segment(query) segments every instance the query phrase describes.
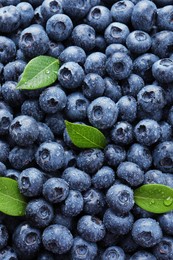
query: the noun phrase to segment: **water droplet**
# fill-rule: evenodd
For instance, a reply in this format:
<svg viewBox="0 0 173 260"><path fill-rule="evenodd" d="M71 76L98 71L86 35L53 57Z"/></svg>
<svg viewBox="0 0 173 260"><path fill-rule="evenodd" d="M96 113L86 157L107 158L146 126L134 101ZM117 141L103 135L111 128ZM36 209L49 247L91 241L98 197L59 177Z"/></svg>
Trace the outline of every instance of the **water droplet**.
<svg viewBox="0 0 173 260"><path fill-rule="evenodd" d="M46 74L50 74L50 71L48 70L46 70Z"/></svg>
<svg viewBox="0 0 173 260"><path fill-rule="evenodd" d="M170 206L173 202L173 198L171 198L170 196L166 198L163 203L164 203L165 206Z"/></svg>
<svg viewBox="0 0 173 260"><path fill-rule="evenodd" d="M155 204L155 203L154 199L151 199L150 204L151 205Z"/></svg>

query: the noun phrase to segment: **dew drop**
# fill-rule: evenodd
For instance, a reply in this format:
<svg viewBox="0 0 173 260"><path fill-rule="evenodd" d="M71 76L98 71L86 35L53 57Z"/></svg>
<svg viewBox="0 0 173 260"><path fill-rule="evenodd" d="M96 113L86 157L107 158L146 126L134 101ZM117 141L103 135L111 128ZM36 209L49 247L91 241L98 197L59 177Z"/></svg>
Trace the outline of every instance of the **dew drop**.
<svg viewBox="0 0 173 260"><path fill-rule="evenodd" d="M170 196L166 198L163 203L164 203L165 206L170 206L173 202L173 198L171 198Z"/></svg>
<svg viewBox="0 0 173 260"><path fill-rule="evenodd" d="M50 71L48 70L46 70L46 74L50 74Z"/></svg>

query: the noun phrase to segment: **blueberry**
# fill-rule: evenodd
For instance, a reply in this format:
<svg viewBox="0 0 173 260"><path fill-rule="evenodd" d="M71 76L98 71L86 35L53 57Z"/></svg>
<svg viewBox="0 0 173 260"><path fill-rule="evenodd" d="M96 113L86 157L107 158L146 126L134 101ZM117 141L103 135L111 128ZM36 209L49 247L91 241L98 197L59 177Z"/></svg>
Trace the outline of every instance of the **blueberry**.
<svg viewBox="0 0 173 260"><path fill-rule="evenodd" d="M145 119L143 120L142 120L135 126L134 131L135 137L138 142L144 145L150 146L158 141L160 137L160 126L155 120L149 119Z"/></svg>
<svg viewBox="0 0 173 260"><path fill-rule="evenodd" d="M40 230L32 227L27 223L21 223L16 229L13 234L13 243L14 247L16 250L19 257L27 259L33 259L36 255L40 248L41 244L41 234Z"/></svg>
<svg viewBox="0 0 173 260"><path fill-rule="evenodd" d="M74 62L67 62L62 65L58 72L58 79L61 85L65 88L69 89L73 89L78 87L81 86L82 82L84 78L84 73L83 69L78 63Z"/></svg>
<svg viewBox="0 0 173 260"><path fill-rule="evenodd" d="M9 236L8 233L6 226L2 224L0 224L0 250L1 250L6 246L7 246Z"/></svg>
<svg viewBox="0 0 173 260"><path fill-rule="evenodd" d="M97 98L93 101L92 101L88 107L88 111L87 112L90 123L95 127L101 129L106 129L112 127L115 122L116 122L118 115L118 108L114 101L113 102L110 98L106 97L101 97Z"/></svg>
<svg viewBox="0 0 173 260"><path fill-rule="evenodd" d="M87 110L89 103L88 99L80 92L74 92L67 96L67 101L65 109L66 116L72 121L80 120L84 120L87 116Z"/></svg>
<svg viewBox="0 0 173 260"><path fill-rule="evenodd" d="M103 189L108 188L114 183L115 179L115 173L113 169L112 168L107 166L103 166L100 170L98 170L96 174L92 177L92 183L96 189Z"/></svg>
<svg viewBox="0 0 173 260"><path fill-rule="evenodd" d="M9 130L10 135L12 139L13 140L14 140L17 145L22 146L27 146L32 144L37 140L38 134L38 127L37 123L35 119L29 116L23 115L22 115L14 118L10 125Z"/></svg>
<svg viewBox="0 0 173 260"><path fill-rule="evenodd" d="M128 162L124 162L120 163L117 169L117 176L124 181L131 187L135 187L141 185L143 183L144 179L144 173L138 165L132 162L126 161Z"/></svg>
<svg viewBox="0 0 173 260"><path fill-rule="evenodd" d="M65 124L63 114L60 112L59 112L52 114L48 114L45 119L45 122L46 124L50 129L54 135L61 135L63 132L65 128Z"/></svg>
<svg viewBox="0 0 173 260"><path fill-rule="evenodd" d="M147 259L153 260L157 260L154 255L147 251L141 250L139 251L138 251L131 256L130 259L131 260L142 260L140 259L145 260L149 260Z"/></svg>
<svg viewBox="0 0 173 260"><path fill-rule="evenodd" d="M65 150L65 160L63 169L64 167L65 169L69 167L75 167L76 165L76 153L75 155L74 151L70 150Z"/></svg>
<svg viewBox="0 0 173 260"><path fill-rule="evenodd" d="M55 113L64 109L66 105L67 99L65 92L58 86L53 86L45 89L41 94L39 98L39 104L42 110L46 113Z"/></svg>
<svg viewBox="0 0 173 260"><path fill-rule="evenodd" d="M39 122L38 124L38 128L39 134L37 141L40 144L44 142L51 141L55 140L54 139L54 136L50 128L44 123Z"/></svg>
<svg viewBox="0 0 173 260"><path fill-rule="evenodd" d="M44 183L43 188L43 195L46 199L47 200L52 203L58 203L64 201L67 197L69 193L69 187L68 183L64 180L59 178L51 177L53 178L50 178Z"/></svg>
<svg viewBox="0 0 173 260"><path fill-rule="evenodd" d="M83 171L80 170L74 167L70 167L66 168L61 177L69 184L70 189L77 190L81 192L84 191L88 190L88 189L91 185L91 179L89 175Z"/></svg>
<svg viewBox="0 0 173 260"><path fill-rule="evenodd" d="M0 162L0 176L6 176L7 172L7 168L4 163Z"/></svg>
<svg viewBox="0 0 173 260"><path fill-rule="evenodd" d="M32 117L37 121L42 121L44 118L44 113L41 109L40 104L39 106L39 101L35 99L28 99L30 100L25 100L22 105L21 108L21 114L26 115Z"/></svg>
<svg viewBox="0 0 173 260"><path fill-rule="evenodd" d="M151 45L151 39L148 33L138 30L134 30L136 31L131 32L128 36L126 40L126 44L129 50L133 53L137 54L141 54L146 52L150 49Z"/></svg>
<svg viewBox="0 0 173 260"><path fill-rule="evenodd" d="M14 5L15 7L18 3L19 5L20 0L1 0L0 2L2 5L3 6Z"/></svg>
<svg viewBox="0 0 173 260"><path fill-rule="evenodd" d="M104 194L96 189L90 188L92 189L88 189L83 195L84 203L84 209L83 209L86 214L95 215L102 212L105 206L105 198Z"/></svg>
<svg viewBox="0 0 173 260"><path fill-rule="evenodd" d="M49 226L43 231L42 237L42 241L45 248L46 249L52 253L61 254L68 252L72 246L73 242L73 237L70 231L65 227L61 225L54 224Z"/></svg>
<svg viewBox="0 0 173 260"><path fill-rule="evenodd" d="M98 97L102 96L105 90L105 83L103 78L99 75L95 73L88 73L85 77L83 81L82 87L82 91L85 97L91 100L93 100Z"/></svg>
<svg viewBox="0 0 173 260"><path fill-rule="evenodd" d="M9 110L5 109L0 109L0 135L3 135L8 134L10 125L13 119L13 115Z"/></svg>
<svg viewBox="0 0 173 260"><path fill-rule="evenodd" d="M137 96L138 105L145 111L151 113L154 111L161 109L165 106L165 94L163 88L159 87L161 86L150 85L146 85L148 86L143 87L139 92Z"/></svg>
<svg viewBox="0 0 173 260"><path fill-rule="evenodd" d="M46 21L54 15L56 14L60 14L63 13L62 2L61 0L44 0L41 5L41 13L43 17Z"/></svg>
<svg viewBox="0 0 173 260"><path fill-rule="evenodd" d="M107 72L112 79L117 80L122 80L128 77L129 77L130 74L132 70L132 61L130 57L126 54L122 52L115 52L111 57L107 59L106 66L106 68Z"/></svg>
<svg viewBox="0 0 173 260"><path fill-rule="evenodd" d="M133 72L141 77L145 81L145 85L147 83L152 83L154 80L154 78L152 74L152 66L158 59L159 61L159 57L155 55L152 53L146 53L139 56L134 60L133 65Z"/></svg>
<svg viewBox="0 0 173 260"><path fill-rule="evenodd" d="M20 34L19 45L20 49L21 49L26 57L31 58L36 57L34 56L42 55L46 53L49 47L49 39L47 35L47 34L42 26L37 24L33 24L31 25L22 31L21 36Z"/></svg>
<svg viewBox="0 0 173 260"><path fill-rule="evenodd" d="M130 74L130 75L127 79L123 80L122 79L121 85L123 94L126 95L132 96L136 98L137 95L142 88L143 90L144 84L145 86L144 81L139 75L135 74Z"/></svg>
<svg viewBox="0 0 173 260"><path fill-rule="evenodd" d="M157 24L159 28L159 29L164 30L168 30L173 31L173 27L171 21L172 21L172 17L173 7L172 5L166 5L162 8L158 9L157 16Z"/></svg>
<svg viewBox="0 0 173 260"><path fill-rule="evenodd" d="M20 192L24 195L28 197L33 197L41 195L43 183L45 182L45 178L43 172L42 172L36 168L31 167L33 168L28 168L22 171L18 179L18 184Z"/></svg>
<svg viewBox="0 0 173 260"><path fill-rule="evenodd" d="M173 218L172 220L173 211L169 211L171 212L167 212L163 214L159 215L158 220L159 223L164 233L171 236L173 233Z"/></svg>
<svg viewBox="0 0 173 260"><path fill-rule="evenodd" d="M127 186L123 184L113 184L108 190L106 194L106 199L107 203L111 209L112 209L116 212L120 213L121 214L128 213L132 208L134 204L133 194L133 190ZM119 169L118 175L119 174L120 170Z"/></svg>
<svg viewBox="0 0 173 260"><path fill-rule="evenodd" d="M0 251L0 258L4 260L7 260L11 258L14 260L18 260L18 259L17 255L15 251L12 247L8 246L6 247L1 250Z"/></svg>
<svg viewBox="0 0 173 260"><path fill-rule="evenodd" d="M18 180L20 173L20 172L14 169L8 169L6 172L5 176L9 178L11 178L17 181L18 181Z"/></svg>
<svg viewBox="0 0 173 260"><path fill-rule="evenodd" d="M131 254L135 252L139 247L135 242L132 237L131 231L129 234L128 234L124 237L122 237L122 240L120 237L120 242L119 244L124 251L125 253L129 253Z"/></svg>
<svg viewBox="0 0 173 260"><path fill-rule="evenodd" d="M95 46L95 37L96 37L94 28L88 25L84 24L80 24L75 27L72 32L72 37L74 44L82 48L87 52L93 50ZM70 0L66 0L64 1L68 1ZM75 4L76 6L76 1ZM74 6L73 7L74 9Z"/></svg>
<svg viewBox="0 0 173 260"><path fill-rule="evenodd" d="M105 235L106 232L105 229L103 222L99 219L93 216L87 215L83 215L79 220L77 224L77 230L81 237L86 240L92 242L97 242L101 240Z"/></svg>
<svg viewBox="0 0 173 260"><path fill-rule="evenodd" d="M110 24L109 25L106 29L104 33L104 36L107 43L108 44L116 43L125 44L127 36L128 36L130 32L128 27L123 23L115 22L114 22Z"/></svg>
<svg viewBox="0 0 173 260"><path fill-rule="evenodd" d="M9 158L8 158L10 163L12 167L18 170L23 170L25 168L29 167L34 160L35 148L36 147L30 146L24 147L14 146L16 147L12 148L9 154Z"/></svg>
<svg viewBox="0 0 173 260"><path fill-rule="evenodd" d="M150 170L146 172L144 176L144 184L152 184L154 183L166 185L166 180L165 176L161 171L157 170Z"/></svg>
<svg viewBox="0 0 173 260"><path fill-rule="evenodd" d="M165 58L169 57L172 53L173 45L173 32L171 31L163 30L153 35L152 40L152 45L151 50L153 54L157 55L161 58ZM164 38L164 42L163 40Z"/></svg>
<svg viewBox="0 0 173 260"><path fill-rule="evenodd" d="M155 24L157 9L156 5L152 2L147 0L142 0L134 6L133 11L131 16L131 20L133 28L138 30L142 30L148 32L150 32L152 28Z"/></svg>
<svg viewBox="0 0 173 260"><path fill-rule="evenodd" d="M7 161L10 150L10 147L8 143L2 140L0 140L0 161L2 162L6 162Z"/></svg>
<svg viewBox="0 0 173 260"><path fill-rule="evenodd" d="M81 151L77 157L77 167L81 170L86 172L90 174L94 174L97 171L103 166L104 160L104 155L102 151L98 149L86 149L88 150Z"/></svg>
<svg viewBox="0 0 173 260"><path fill-rule="evenodd" d="M38 165L44 170L49 172L58 170L59 169L63 167L64 161L64 150L62 146L56 142L44 142L39 146L35 155L35 158Z"/></svg>
<svg viewBox="0 0 173 260"><path fill-rule="evenodd" d="M119 119L123 121L132 122L136 119L137 111L137 103L135 98L131 96L124 96L120 98L118 102L119 115Z"/></svg>
<svg viewBox="0 0 173 260"><path fill-rule="evenodd" d="M10 5L9 6L1 7L0 10L0 25L1 23L0 32L3 33L10 33L10 32L14 31L19 28L21 20L21 17L20 12L16 6Z"/></svg>
<svg viewBox="0 0 173 260"><path fill-rule="evenodd" d="M89 11L91 7L91 5L90 1L80 0L64 0L63 3L63 8L64 12L75 20L75 19L79 19L85 17L86 15Z"/></svg>
<svg viewBox="0 0 173 260"><path fill-rule="evenodd" d="M120 163L126 159L126 152L124 148L118 145L110 144L106 146L104 150L105 160L106 161L108 165L115 167L119 165Z"/></svg>
<svg viewBox="0 0 173 260"><path fill-rule="evenodd" d="M173 142L171 141L167 141L165 142L159 143L155 148L153 152L153 162L155 167L163 172L167 172L172 173L173 171Z"/></svg>
<svg viewBox="0 0 173 260"><path fill-rule="evenodd" d="M165 121L160 122L161 133L160 142L168 141L171 140L172 136L172 130L171 126L173 125L173 107L171 107L171 109L169 111L168 118L168 122L170 123L168 123Z"/></svg>
<svg viewBox="0 0 173 260"><path fill-rule="evenodd" d="M71 255L73 260L87 259L94 260L97 255L97 247L96 243L93 243L85 240L78 236L74 238L74 240L73 245L71 249Z"/></svg>
<svg viewBox="0 0 173 260"><path fill-rule="evenodd" d="M46 22L44 18L43 17L42 13L41 12L41 3L40 5L36 7L34 11L34 15L33 22L36 24L38 24L42 26L45 26Z"/></svg>
<svg viewBox="0 0 173 260"><path fill-rule="evenodd" d="M67 15L63 14L56 14L52 16L49 18L46 24L46 31L50 39L56 42L62 41L67 39L70 35L72 31L73 27L73 24L71 20Z"/></svg>
<svg viewBox="0 0 173 260"><path fill-rule="evenodd" d="M32 21L32 20L34 16L34 10L31 4L26 2L22 2L20 3L16 6L20 13L20 26L24 28L28 27Z"/></svg>
<svg viewBox="0 0 173 260"><path fill-rule="evenodd" d="M126 214L120 215L114 212L112 209L108 208L105 212L103 218L103 222L107 230L111 232L112 233L119 235L124 235L128 233L129 233L132 228L134 220L134 218L132 214L130 212Z"/></svg>
<svg viewBox="0 0 173 260"><path fill-rule="evenodd" d="M81 48L77 46L70 46L66 48L64 48L66 49L62 51L59 57L59 58L62 63L71 62L75 62L80 64L78 65L82 65L84 64L86 59L86 55L85 51Z"/></svg>
<svg viewBox="0 0 173 260"><path fill-rule="evenodd" d="M1 48L0 57L0 62L4 64L8 63L8 62L12 61L16 54L16 47L14 41L11 40L11 39L4 36L0 36L0 44Z"/></svg>
<svg viewBox="0 0 173 260"><path fill-rule="evenodd" d="M41 198L39 199L35 199L28 202L25 213L26 214L26 218L30 224L34 227L40 228L44 228L48 226L52 220L53 218L53 207L45 200Z"/></svg>
<svg viewBox="0 0 173 260"><path fill-rule="evenodd" d="M105 96L112 99L115 103L121 98L122 94L122 90L120 86L117 81L112 80L110 77L105 77L107 78L104 78L105 85L104 96Z"/></svg>
<svg viewBox="0 0 173 260"><path fill-rule="evenodd" d="M111 9L111 13L114 21L119 22L126 24L128 24L131 20L131 15L134 7L134 3L133 5L132 1L126 0L122 0L124 1L118 1L114 4L112 5Z"/></svg>
<svg viewBox="0 0 173 260"><path fill-rule="evenodd" d="M60 54L64 51L65 47L64 46L61 42L54 43L56 42L50 41L49 42L49 48L47 52L47 55L51 56L55 58L59 58Z"/></svg>
<svg viewBox="0 0 173 260"><path fill-rule="evenodd" d="M164 58L160 60L159 60L154 63L152 67L152 71L154 78L158 81L162 83L169 83L173 82L173 78L172 74L173 68L173 60L172 60L168 58Z"/></svg>
<svg viewBox="0 0 173 260"><path fill-rule="evenodd" d="M94 51L99 52L105 52L105 50L107 46L104 36L100 35L96 35L95 44L95 46Z"/></svg>
<svg viewBox="0 0 173 260"><path fill-rule="evenodd" d="M63 214L67 216L72 217L79 215L82 212L83 208L84 200L83 202L83 198L82 193L76 190L70 190L68 195L63 204L61 209Z"/></svg>
<svg viewBox="0 0 173 260"><path fill-rule="evenodd" d="M157 220L150 218L143 218L136 220L134 224L133 225L132 232L132 236L135 242L140 245L140 246L149 248L152 247L160 242L162 238L162 232L161 227L160 227L158 222L155 221Z"/></svg>
<svg viewBox="0 0 173 260"><path fill-rule="evenodd" d="M94 52L91 54L87 56L89 57L87 57L84 65L85 71L86 74L91 73L96 73L100 75L100 76L104 76L105 75L106 63L106 55L101 52Z"/></svg>
<svg viewBox="0 0 173 260"><path fill-rule="evenodd" d="M4 72L3 70L4 80L7 81L18 81L18 80L24 69L26 65L26 62L21 60L18 60L10 62L8 64L4 66Z"/></svg>
<svg viewBox="0 0 173 260"><path fill-rule="evenodd" d="M155 245L153 249L153 253L156 258L156 259L160 259L158 258L165 260L170 258L170 260L173 256L173 238L170 236L163 236L163 237L160 242L156 245Z"/></svg>
<svg viewBox="0 0 173 260"><path fill-rule="evenodd" d="M101 6L95 6L92 8L90 10L88 14L86 19L86 23L94 28L97 32L104 31L108 25L112 22L112 17L109 9L106 7L99 5Z"/></svg>
<svg viewBox="0 0 173 260"><path fill-rule="evenodd" d="M115 144L126 145L132 143L133 139L133 128L131 124L127 122L123 121L119 122L117 122L113 127L111 133L111 139Z"/></svg>
<svg viewBox="0 0 173 260"><path fill-rule="evenodd" d="M125 258L125 254L122 248L118 246L111 246L113 247L108 247L104 252L102 256L102 260L107 260L112 258L112 259L114 258L118 260L124 260Z"/></svg>
<svg viewBox="0 0 173 260"><path fill-rule="evenodd" d="M129 54L129 52L127 48L122 44L118 43L114 43L109 45L108 45L105 51L105 53L108 59L111 55L112 55L117 52L122 52L128 54Z"/></svg>
<svg viewBox="0 0 173 260"><path fill-rule="evenodd" d="M62 213L61 210L60 211L59 209L55 211L54 217L52 221L53 224L56 224L64 226L70 230L72 230L74 226L74 218L72 217L67 216Z"/></svg>

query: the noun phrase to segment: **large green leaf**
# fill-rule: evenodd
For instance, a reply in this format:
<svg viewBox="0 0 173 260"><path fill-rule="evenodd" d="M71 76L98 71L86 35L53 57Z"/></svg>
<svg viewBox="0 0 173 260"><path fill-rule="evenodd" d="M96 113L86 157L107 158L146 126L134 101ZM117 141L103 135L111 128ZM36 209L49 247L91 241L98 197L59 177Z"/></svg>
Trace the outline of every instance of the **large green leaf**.
<svg viewBox="0 0 173 260"><path fill-rule="evenodd" d="M146 184L138 188L134 191L134 195L135 203L142 208L147 211L154 213L164 213L173 210L173 189L167 186L160 184Z"/></svg>
<svg viewBox="0 0 173 260"><path fill-rule="evenodd" d="M48 86L54 83L57 79L58 78L59 60L55 58L48 56L39 56L37 57L32 59L26 66L21 79L17 85L17 88L20 89L32 90L37 89Z"/></svg>
<svg viewBox="0 0 173 260"><path fill-rule="evenodd" d="M103 149L106 145L106 139L102 132L95 128L87 125L73 123L66 121L65 122L67 131L69 135L71 140L77 147L82 148L99 148Z"/></svg>
<svg viewBox="0 0 173 260"><path fill-rule="evenodd" d="M15 216L23 216L25 213L25 209L27 204L25 199L23 195L21 194L19 190L17 181L13 180L14 179L4 177L0 177L0 211L8 215Z"/></svg>

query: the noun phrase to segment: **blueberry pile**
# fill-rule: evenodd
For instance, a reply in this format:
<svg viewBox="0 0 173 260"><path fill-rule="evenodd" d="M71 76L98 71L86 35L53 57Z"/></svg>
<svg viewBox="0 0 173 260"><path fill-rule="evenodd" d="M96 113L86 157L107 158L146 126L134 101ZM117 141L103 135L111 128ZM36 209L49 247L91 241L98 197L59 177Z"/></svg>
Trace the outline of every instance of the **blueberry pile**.
<svg viewBox="0 0 173 260"><path fill-rule="evenodd" d="M0 213L0 260L108 260L173 260L173 211L162 214L155 214L145 211L134 203L134 190L144 184L156 183L166 185L173 188L173 135L172 131L173 121L173 0L47 0L29 0L25 2L18 0L0 0L0 172L0 176L8 177L16 180L20 191L28 200L24 217L14 217ZM45 55L60 59L60 67L56 83L48 87L35 90L20 90L16 87L28 62L35 57ZM101 131L106 137L108 142L105 149L80 149L73 144L65 127L65 120L93 126Z"/></svg>

